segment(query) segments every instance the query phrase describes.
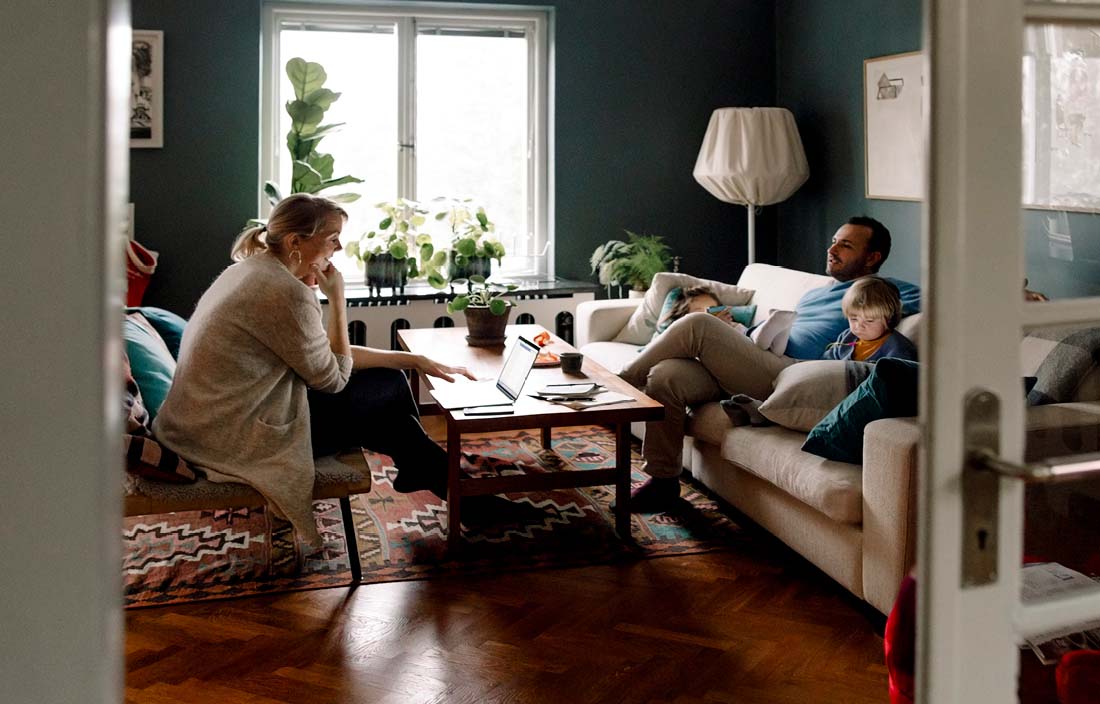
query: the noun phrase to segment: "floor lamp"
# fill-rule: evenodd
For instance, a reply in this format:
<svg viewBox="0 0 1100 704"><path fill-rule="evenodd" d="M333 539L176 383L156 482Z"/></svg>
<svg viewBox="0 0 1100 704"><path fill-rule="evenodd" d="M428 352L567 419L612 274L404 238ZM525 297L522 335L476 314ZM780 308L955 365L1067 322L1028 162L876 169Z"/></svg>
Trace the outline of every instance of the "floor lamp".
<svg viewBox="0 0 1100 704"><path fill-rule="evenodd" d="M788 110L780 108L721 108L713 112L693 173L696 180L713 195L723 201L747 206L748 213L748 263L755 262L755 211L757 207L778 203L792 195L809 177L808 165L793 115Z"/></svg>

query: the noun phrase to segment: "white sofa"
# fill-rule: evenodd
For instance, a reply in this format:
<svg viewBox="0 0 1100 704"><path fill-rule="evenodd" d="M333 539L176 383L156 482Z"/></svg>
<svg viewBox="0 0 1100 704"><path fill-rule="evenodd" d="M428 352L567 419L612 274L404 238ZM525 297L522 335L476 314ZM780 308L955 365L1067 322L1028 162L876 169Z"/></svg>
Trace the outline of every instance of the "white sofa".
<svg viewBox="0 0 1100 704"><path fill-rule="evenodd" d="M801 451L806 433L779 427L734 427L717 402L692 409L684 449L684 466L697 479L858 596L886 614L892 606L901 580L914 562L916 535L917 452L921 434L916 418L879 419L865 429L862 466L829 460ZM1029 454L1036 456L1100 450L1100 370L1095 365L1076 382L1072 403L1038 406L1028 410ZM616 340L643 299L589 301L577 307L576 347L606 367L617 371L637 353L640 345ZM772 309L792 309L805 292L832 282L832 278L763 264L751 264L744 269L737 286L752 290L751 302L757 305L756 323ZM1025 337L1021 356L1023 376L1033 376L1053 343ZM653 293L690 282L684 275L660 274L654 279ZM899 329L917 343L919 314L904 319ZM633 432L641 438L645 427L635 426ZM656 294L647 302L652 311ZM1080 433L1066 432L1076 425Z"/></svg>
<svg viewBox="0 0 1100 704"><path fill-rule="evenodd" d="M801 554L855 594L885 613L892 607L898 585L913 561L915 542L915 499L917 448L920 432L914 419L888 419L872 422L865 432L864 467L874 467L876 471L863 471L860 466L828 460L800 451L806 434L780 427L734 427L716 402L692 410L684 454L684 466L701 482ZM609 369L618 370L639 350L639 345L614 341L643 299L618 299L582 303L578 308L575 328L577 348ZM772 309L792 309L805 292L832 282L832 278L763 264L747 265L736 285L753 291L757 322ZM635 434L641 436L643 428L635 427Z"/></svg>

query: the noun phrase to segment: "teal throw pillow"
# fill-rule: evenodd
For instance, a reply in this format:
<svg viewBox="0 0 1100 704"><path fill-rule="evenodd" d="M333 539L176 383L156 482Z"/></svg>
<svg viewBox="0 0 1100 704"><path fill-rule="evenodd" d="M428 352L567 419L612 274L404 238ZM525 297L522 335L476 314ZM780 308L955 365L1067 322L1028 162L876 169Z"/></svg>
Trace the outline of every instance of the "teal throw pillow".
<svg viewBox="0 0 1100 704"><path fill-rule="evenodd" d="M659 314L655 328L654 337L664 332L674 321L668 320L668 316L683 297L683 290L679 287L674 287L668 291Z"/></svg>
<svg viewBox="0 0 1100 704"><path fill-rule="evenodd" d="M911 361L885 357L876 363L870 375L811 430L801 450L829 459L857 464L862 462L864 431L868 423L881 418L917 416L918 380L918 364Z"/></svg>
<svg viewBox="0 0 1100 704"><path fill-rule="evenodd" d="M173 312L160 308L144 306L146 307L132 307L124 309L126 314L141 313L150 323L163 340L173 358L178 359L180 345L185 325L187 321Z"/></svg>
<svg viewBox="0 0 1100 704"><path fill-rule="evenodd" d="M124 321L123 335L133 377L136 381L151 422L155 417L168 393L176 367L176 363L166 344L148 320L141 313L130 313Z"/></svg>
<svg viewBox="0 0 1100 704"><path fill-rule="evenodd" d="M715 314L725 309L729 311L733 321L741 324L747 327L751 326L757 310L757 305L751 304L752 305L732 306L713 306L708 308L707 312Z"/></svg>

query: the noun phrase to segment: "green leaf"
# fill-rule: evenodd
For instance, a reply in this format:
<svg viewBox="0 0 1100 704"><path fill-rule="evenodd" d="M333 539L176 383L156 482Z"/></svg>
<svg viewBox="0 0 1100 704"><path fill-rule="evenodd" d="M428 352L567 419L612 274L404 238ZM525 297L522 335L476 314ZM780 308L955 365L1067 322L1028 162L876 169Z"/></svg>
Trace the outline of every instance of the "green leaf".
<svg viewBox="0 0 1100 704"><path fill-rule="evenodd" d="M418 269L417 264L415 259L410 257L406 260L407 262L407 273L409 278L417 278L420 274Z"/></svg>
<svg viewBox="0 0 1100 704"><path fill-rule="evenodd" d="M493 315L503 315L506 311L508 307L508 303L500 298L494 298L489 304L489 309Z"/></svg>
<svg viewBox="0 0 1100 704"><path fill-rule="evenodd" d="M426 244L432 244L432 238L430 234L423 233L416 236L415 242L417 245L422 247Z"/></svg>
<svg viewBox="0 0 1100 704"><path fill-rule="evenodd" d="M476 214L476 217L481 226L484 231L488 231L488 219L485 212L483 208L479 208Z"/></svg>
<svg viewBox="0 0 1100 704"><path fill-rule="evenodd" d="M337 203L351 203L361 199L361 194L347 192L349 193L345 193L334 195L326 195L326 198Z"/></svg>
<svg viewBox="0 0 1100 704"><path fill-rule="evenodd" d="M341 93L334 92L328 89L320 88L310 92L303 97L304 102L316 105L323 110L328 110L335 101L340 97Z"/></svg>
<svg viewBox="0 0 1100 704"><path fill-rule="evenodd" d="M328 188L340 185L352 183L364 183L363 179L351 176L344 176L336 178L328 178L322 183L322 188Z"/></svg>
<svg viewBox="0 0 1100 704"><path fill-rule="evenodd" d="M282 200L282 195L280 187L273 181L266 181L264 184L263 190L271 205L275 205Z"/></svg>
<svg viewBox="0 0 1100 704"><path fill-rule="evenodd" d="M443 211L438 213L433 217L437 221L442 221L448 215L447 211Z"/></svg>
<svg viewBox="0 0 1100 704"><path fill-rule="evenodd" d="M393 217L387 217L379 223L379 230L387 230L391 225L393 221Z"/></svg>
<svg viewBox="0 0 1100 704"><path fill-rule="evenodd" d="M319 140L325 136L338 132L347 123L334 123L318 126L307 135L302 136L302 141L310 142L314 142Z"/></svg>
<svg viewBox="0 0 1100 704"><path fill-rule="evenodd" d="M485 284L486 280L484 276L478 274L474 274L469 277L469 281L478 284Z"/></svg>
<svg viewBox="0 0 1100 704"><path fill-rule="evenodd" d="M334 157L330 154L325 154L315 153L305 160L313 169L319 173L323 181L331 179L334 166Z"/></svg>
<svg viewBox="0 0 1100 704"><path fill-rule="evenodd" d="M292 192L298 193L300 192L315 193L320 187L322 180L320 174L307 163L301 160L297 160L293 163L292 172L294 182Z"/></svg>
<svg viewBox="0 0 1100 704"><path fill-rule="evenodd" d="M469 304L469 297L465 295L458 295L455 299L448 303L447 307L448 313L454 314L453 313L465 310Z"/></svg>
<svg viewBox="0 0 1100 704"><path fill-rule="evenodd" d="M286 73L294 88L296 97L300 100L308 94L321 88L327 79L327 75L320 63L308 62L300 58L296 57L289 60L286 65Z"/></svg>
<svg viewBox="0 0 1100 704"><path fill-rule="evenodd" d="M474 256L477 248L477 244L475 240L471 238L463 238L454 243L454 247L457 252L467 257Z"/></svg>
<svg viewBox="0 0 1100 704"><path fill-rule="evenodd" d="M360 244L357 240L346 245L345 250L347 256L358 259L360 255Z"/></svg>
<svg viewBox="0 0 1100 704"><path fill-rule="evenodd" d="M409 231L409 223L406 221L402 221L398 223L397 229L403 233Z"/></svg>
<svg viewBox="0 0 1100 704"><path fill-rule="evenodd" d="M440 267L446 263L448 258L447 250L440 250L435 252L431 259L432 266Z"/></svg>
<svg viewBox="0 0 1100 704"><path fill-rule="evenodd" d="M408 249L405 242L400 240L390 243L388 252L396 259L401 260L407 258L408 254Z"/></svg>
<svg viewBox="0 0 1100 704"><path fill-rule="evenodd" d="M420 260L426 264L424 265L430 264L434 251L434 247L430 242L420 246Z"/></svg>
<svg viewBox="0 0 1100 704"><path fill-rule="evenodd" d="M287 102L286 109L288 115L292 118L295 128L303 135L314 133L317 126L323 118L324 114L324 110L318 106L309 104L299 100Z"/></svg>
<svg viewBox="0 0 1100 704"><path fill-rule="evenodd" d="M429 285L438 290L442 290L447 286L447 282L444 276L436 271L428 275L427 281Z"/></svg>
<svg viewBox="0 0 1100 704"><path fill-rule="evenodd" d="M410 220L413 227L418 227L424 224L425 218L421 215L414 215Z"/></svg>

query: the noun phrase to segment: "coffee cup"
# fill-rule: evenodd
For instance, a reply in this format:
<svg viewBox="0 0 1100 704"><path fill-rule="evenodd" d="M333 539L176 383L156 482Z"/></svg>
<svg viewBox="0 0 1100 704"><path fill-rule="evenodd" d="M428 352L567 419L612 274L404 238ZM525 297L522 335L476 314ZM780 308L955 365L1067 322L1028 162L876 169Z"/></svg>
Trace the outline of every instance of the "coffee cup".
<svg viewBox="0 0 1100 704"><path fill-rule="evenodd" d="M561 363L561 368L563 373L572 374L577 374L581 373L584 357L582 353L578 352L563 352L559 355Z"/></svg>

